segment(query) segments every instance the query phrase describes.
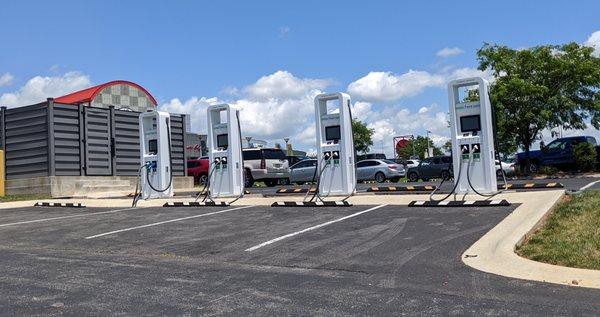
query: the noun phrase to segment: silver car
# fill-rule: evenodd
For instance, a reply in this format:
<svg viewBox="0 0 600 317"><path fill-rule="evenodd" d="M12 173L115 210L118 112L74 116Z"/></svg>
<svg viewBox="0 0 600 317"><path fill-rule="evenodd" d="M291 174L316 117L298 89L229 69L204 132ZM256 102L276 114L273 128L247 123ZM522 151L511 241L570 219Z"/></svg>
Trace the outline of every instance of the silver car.
<svg viewBox="0 0 600 317"><path fill-rule="evenodd" d="M296 163L290 169L290 183L295 183L301 185L307 182L312 182L314 177L317 165L317 159L307 159Z"/></svg>
<svg viewBox="0 0 600 317"><path fill-rule="evenodd" d="M357 181L375 180L379 183L384 183L387 179L393 182L397 182L407 174L403 166L390 160L382 159L367 159L369 160L364 160L357 163Z"/></svg>

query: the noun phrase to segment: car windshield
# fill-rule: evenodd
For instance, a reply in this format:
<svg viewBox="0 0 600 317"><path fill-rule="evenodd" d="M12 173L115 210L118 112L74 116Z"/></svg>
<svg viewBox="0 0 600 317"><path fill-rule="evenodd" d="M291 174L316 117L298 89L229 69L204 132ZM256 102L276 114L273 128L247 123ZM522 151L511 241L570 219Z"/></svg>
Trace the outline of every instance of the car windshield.
<svg viewBox="0 0 600 317"><path fill-rule="evenodd" d="M565 149L566 143L565 141L560 140L556 140L552 142L546 147L550 150L552 150Z"/></svg>
<svg viewBox="0 0 600 317"><path fill-rule="evenodd" d="M282 150L276 150L278 149L270 150L266 149L262 151L265 159L278 159L283 160L287 158Z"/></svg>

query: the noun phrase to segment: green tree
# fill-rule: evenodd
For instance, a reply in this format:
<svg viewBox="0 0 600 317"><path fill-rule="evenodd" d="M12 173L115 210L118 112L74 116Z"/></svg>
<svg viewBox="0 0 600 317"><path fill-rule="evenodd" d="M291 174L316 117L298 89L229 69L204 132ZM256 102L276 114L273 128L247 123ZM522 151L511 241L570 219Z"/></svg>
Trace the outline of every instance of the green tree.
<svg viewBox="0 0 600 317"><path fill-rule="evenodd" d="M402 148L396 149L397 153L400 158L406 159L410 158L413 154L413 143L414 145L414 152L420 159L424 158L428 148L428 145L433 148L433 155L443 155L442 151L439 147L435 146L431 140L426 137L421 136L417 136L417 138L413 140L409 140L406 146Z"/></svg>
<svg viewBox="0 0 600 317"><path fill-rule="evenodd" d="M584 129L588 119L595 128L600 128L600 59L593 56L593 48L571 43L562 46L548 45L518 50L500 45L485 44L477 52L480 70L491 70L496 80L490 87L490 100L495 109L497 122L498 144L500 152L506 153L519 147L524 148L528 162L531 144L538 138L542 130L561 126L566 129Z"/></svg>
<svg viewBox="0 0 600 317"><path fill-rule="evenodd" d="M446 141L445 143L442 147L446 153L450 153L451 155L452 151L452 141L450 140Z"/></svg>
<svg viewBox="0 0 600 317"><path fill-rule="evenodd" d="M368 128L366 124L360 121L355 119L352 123L355 150L359 153L368 153L370 148L373 144L372 137L374 130Z"/></svg>

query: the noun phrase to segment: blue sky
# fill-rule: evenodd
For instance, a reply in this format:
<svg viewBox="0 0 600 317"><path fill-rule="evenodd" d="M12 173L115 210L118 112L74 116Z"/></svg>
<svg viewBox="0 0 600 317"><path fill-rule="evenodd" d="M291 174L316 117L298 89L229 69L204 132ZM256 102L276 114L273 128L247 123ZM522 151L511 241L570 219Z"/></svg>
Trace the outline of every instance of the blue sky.
<svg viewBox="0 0 600 317"><path fill-rule="evenodd" d="M561 1L431 1L426 3L402 1L295 1L172 1L168 3L137 1L3 1L0 12L0 102L10 106L40 98L45 94L58 94L116 79L125 79L140 83L150 91L164 109L191 113L195 130L202 131L204 125L202 112L208 103L229 102L242 108L244 130L255 137L276 141L288 135L299 148L310 149L314 142L311 98L320 91L349 91L357 105L356 112L376 130L376 148L391 151L391 137L395 134L422 134L430 125L438 143L448 136L440 117L447 109L445 82L457 76L477 74L475 52L485 42L505 44L515 48L571 42L585 43L599 28L600 3L596 1L565 2Z"/></svg>

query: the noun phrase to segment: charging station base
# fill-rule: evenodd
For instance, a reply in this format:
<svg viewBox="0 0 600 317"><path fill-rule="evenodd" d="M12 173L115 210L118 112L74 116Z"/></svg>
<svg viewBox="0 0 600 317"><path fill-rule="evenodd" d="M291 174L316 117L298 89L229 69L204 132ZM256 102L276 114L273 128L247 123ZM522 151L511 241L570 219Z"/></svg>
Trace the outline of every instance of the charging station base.
<svg viewBox="0 0 600 317"><path fill-rule="evenodd" d="M506 206L510 206L510 203L506 200L488 200L466 201L413 201L409 203L408 207L487 207Z"/></svg>
<svg viewBox="0 0 600 317"><path fill-rule="evenodd" d="M313 202L307 202L287 201L282 202L274 202L270 207L348 207L353 205L346 201L335 201Z"/></svg>
<svg viewBox="0 0 600 317"><path fill-rule="evenodd" d="M230 206L230 204L226 202L167 202L162 206L165 207L225 207Z"/></svg>

